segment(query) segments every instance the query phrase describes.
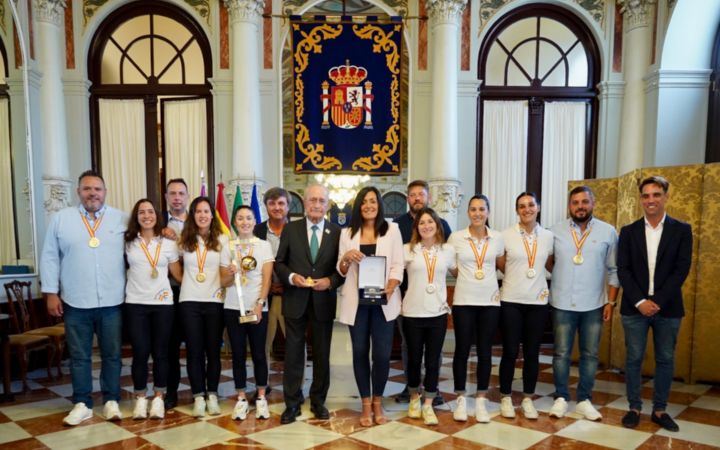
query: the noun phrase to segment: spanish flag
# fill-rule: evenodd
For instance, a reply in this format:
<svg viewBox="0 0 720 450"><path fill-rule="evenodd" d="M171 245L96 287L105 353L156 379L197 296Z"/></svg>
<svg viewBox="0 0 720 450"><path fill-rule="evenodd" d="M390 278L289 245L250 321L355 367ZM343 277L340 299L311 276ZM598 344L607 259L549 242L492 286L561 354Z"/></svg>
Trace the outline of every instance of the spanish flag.
<svg viewBox="0 0 720 450"><path fill-rule="evenodd" d="M229 226L230 222L228 218L227 210L224 198L224 185L221 181L217 186L218 187L215 212L216 217L224 234L231 237Z"/></svg>

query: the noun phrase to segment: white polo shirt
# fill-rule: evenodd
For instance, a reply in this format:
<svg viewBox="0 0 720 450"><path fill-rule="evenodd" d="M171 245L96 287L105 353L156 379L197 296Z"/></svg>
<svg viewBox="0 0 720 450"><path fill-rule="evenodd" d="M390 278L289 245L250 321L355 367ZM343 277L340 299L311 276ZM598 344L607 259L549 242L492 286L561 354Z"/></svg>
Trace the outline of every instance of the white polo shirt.
<svg viewBox="0 0 720 450"><path fill-rule="evenodd" d="M227 267L230 263L230 253L227 235L219 235L220 251L209 249L204 263L203 272L206 277L204 282L198 282L197 277L199 272L198 259L198 252L188 252L181 249L184 265L184 271L180 294L179 302L188 301L192 301L222 303L225 298L225 288L221 287L220 274L220 266ZM201 256L205 248L204 240L198 236L198 249Z"/></svg>
<svg viewBox="0 0 720 450"><path fill-rule="evenodd" d="M402 303L402 317L436 317L448 312L446 308L447 304L447 290L446 279L448 270L456 268L455 249L447 243L440 246L436 245L429 249L429 258L432 262L433 255L437 256L432 283L435 285L435 291L431 293L427 292L428 280L428 272L422 246L418 243L412 249L410 243L403 245L404 253L404 258L408 281L408 288Z"/></svg>
<svg viewBox="0 0 720 450"><path fill-rule="evenodd" d="M255 269L243 273L239 271L240 274L245 276L246 280L246 284L242 285L242 295L244 306L246 311L253 309L260 294L262 286L262 272L264 264L274 262L273 250L269 242L256 238L252 238L246 243L241 243L237 241L231 241L232 246L236 248L230 248L231 253L235 250L237 261L250 254L257 262ZM239 301L236 287L234 285L227 289L226 297L224 309L240 310ZM266 301L262 311L268 311L268 304Z"/></svg>
<svg viewBox="0 0 720 450"><path fill-rule="evenodd" d="M527 233L517 224L502 231L506 254L506 261L505 270L501 292L501 301L535 305L543 305L548 303L549 292L547 283L545 265L548 257L553 254L553 235L550 231L542 228L538 223L532 233ZM528 247L532 250L534 241L537 241L537 249L533 267L536 275L530 279L527 275L529 269L527 252L523 240L527 241Z"/></svg>
<svg viewBox="0 0 720 450"><path fill-rule="evenodd" d="M141 246L142 239L139 235L134 241L126 244L125 251L128 264L125 294L125 302L132 304L173 306L173 299L168 276L168 267L170 263L178 262L179 256L177 246L175 242L158 236L153 238L147 246L150 257L154 259L159 246L160 252L156 268L159 276L152 278L152 266Z"/></svg>
<svg viewBox="0 0 720 450"><path fill-rule="evenodd" d="M458 270L458 275L453 298L453 305L464 306L500 306L500 297L497 276L496 259L504 254L505 250L504 242L501 233L486 227L487 235L485 239L479 240L471 236L469 228L453 232L447 243L454 247L456 255ZM471 240L475 246L478 256L482 256L482 251L486 241L488 246L485 255L482 266L485 278L477 279L475 274L478 269L476 257L471 245Z"/></svg>

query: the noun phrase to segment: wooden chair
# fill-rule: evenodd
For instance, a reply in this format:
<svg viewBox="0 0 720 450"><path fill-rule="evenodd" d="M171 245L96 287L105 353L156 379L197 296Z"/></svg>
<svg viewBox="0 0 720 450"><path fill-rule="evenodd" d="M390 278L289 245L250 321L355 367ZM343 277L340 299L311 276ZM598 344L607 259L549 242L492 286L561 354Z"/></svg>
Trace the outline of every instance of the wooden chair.
<svg viewBox="0 0 720 450"><path fill-rule="evenodd" d="M12 334L9 336L11 353L16 352L20 363L20 374L23 385L23 392L29 390L27 379L28 356L31 352L45 349L47 353L47 365L48 379L53 380L51 369L54 357L59 344L55 344L53 340L64 342L64 329L57 327L46 327L48 334L38 333L32 334L32 331L40 331L44 329L33 330L31 325L34 321L34 317L30 314L31 302L31 282L22 282L16 281L4 284L8 301L8 310L10 317ZM24 287L27 293L27 301L23 295ZM58 336L52 339L50 335ZM9 365L9 360L4 362Z"/></svg>

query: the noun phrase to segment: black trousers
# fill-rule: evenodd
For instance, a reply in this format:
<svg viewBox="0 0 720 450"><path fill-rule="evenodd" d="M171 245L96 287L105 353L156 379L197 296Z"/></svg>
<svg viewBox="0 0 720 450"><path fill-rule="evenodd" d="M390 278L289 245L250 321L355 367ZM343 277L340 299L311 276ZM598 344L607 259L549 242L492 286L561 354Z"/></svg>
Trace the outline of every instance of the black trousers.
<svg viewBox="0 0 720 450"><path fill-rule="evenodd" d="M153 384L156 392L164 392L167 386L168 364L168 345L173 326L174 311L175 307L171 305L158 305L124 304L125 321L131 343L133 356L131 370L135 393L144 393L147 389L148 367L148 361L151 354L153 359Z"/></svg>
<svg viewBox="0 0 720 450"><path fill-rule="evenodd" d="M402 323L408 348L408 388L413 389L420 388L421 366L424 354L425 366L425 378L423 384L426 394L434 395L437 391L440 367L440 358L447 328L447 313L440 316L424 318L403 317Z"/></svg>
<svg viewBox="0 0 720 450"><path fill-rule="evenodd" d="M254 370L255 383L257 387L266 387L268 382L268 364L265 351L265 344L267 335L268 317L268 312L263 312L260 324L249 323L239 324L240 310L224 309L224 319L232 350L232 360L234 384L236 389L244 391L246 389L247 375L246 363L247 359L247 345L249 341Z"/></svg>
<svg viewBox="0 0 720 450"><path fill-rule="evenodd" d="M302 318L292 319L285 316L286 333L287 331L283 380L284 399L287 407L299 406L301 402L305 360L305 335L308 323L311 325L313 364L313 379L309 394L312 405L324 405L330 382L330 374L329 359L333 324L333 320L321 321L316 318L311 300Z"/></svg>
<svg viewBox="0 0 720 450"><path fill-rule="evenodd" d="M492 364L491 360L493 339L497 329L500 316L500 307L494 306L482 306L460 305L453 307L453 320L456 340L453 361L453 374L455 391L459 393L465 392L467 376L467 365L471 346L475 342L478 360L477 367L477 392L487 391L491 372Z"/></svg>
<svg viewBox="0 0 720 450"><path fill-rule="evenodd" d="M549 305L533 305L505 302L501 302L501 322L503 349L499 372L500 378L500 392L504 395L510 395L512 391L512 384L516 362L521 342L523 349L523 393L528 394L534 394L539 370L539 351L543 334L549 314Z"/></svg>
<svg viewBox="0 0 720 450"><path fill-rule="evenodd" d="M187 339L187 369L193 396L202 395L206 393L217 393L221 369L220 350L224 325L223 304L219 303L187 301L180 303L180 309Z"/></svg>
<svg viewBox="0 0 720 450"><path fill-rule="evenodd" d="M168 352L167 350L168 360L167 391L172 395L176 395L181 377L180 352L180 348L185 339L185 334L179 306L180 285L170 285L173 293L174 311L174 318L168 345Z"/></svg>

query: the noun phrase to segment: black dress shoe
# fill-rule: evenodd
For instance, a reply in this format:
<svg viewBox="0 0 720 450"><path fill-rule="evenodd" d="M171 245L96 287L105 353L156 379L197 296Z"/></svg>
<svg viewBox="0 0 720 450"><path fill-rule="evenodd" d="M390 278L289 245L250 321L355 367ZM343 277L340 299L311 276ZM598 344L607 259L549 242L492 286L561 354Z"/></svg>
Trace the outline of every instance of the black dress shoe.
<svg viewBox="0 0 720 450"><path fill-rule="evenodd" d="M311 411L317 419L324 420L328 420L329 418L329 412L327 408L323 405L311 405Z"/></svg>
<svg viewBox="0 0 720 450"><path fill-rule="evenodd" d="M432 404L435 407L443 405L445 403L444 399L439 391L438 391L433 399Z"/></svg>
<svg viewBox="0 0 720 450"><path fill-rule="evenodd" d="M639 425L640 419L640 413L633 410L629 410L625 415L622 420L622 425L627 428L635 428Z"/></svg>
<svg viewBox="0 0 720 450"><path fill-rule="evenodd" d="M177 392L168 392L165 396L164 400L164 404L165 410L169 410L175 408L177 405Z"/></svg>
<svg viewBox="0 0 720 450"><path fill-rule="evenodd" d="M395 396L395 401L398 403L409 403L410 401L410 394L407 386L406 386L403 391Z"/></svg>
<svg viewBox="0 0 720 450"><path fill-rule="evenodd" d="M651 420L663 428L669 431L674 432L679 432L679 427L675 421L666 413L664 412L659 416L657 416L654 411L651 415Z"/></svg>
<svg viewBox="0 0 720 450"><path fill-rule="evenodd" d="M284 411L281 416L281 424L287 424L295 422L296 418L301 415L301 411L299 406L294 406L292 407L287 407Z"/></svg>

